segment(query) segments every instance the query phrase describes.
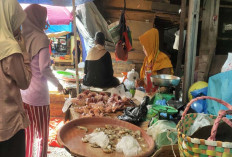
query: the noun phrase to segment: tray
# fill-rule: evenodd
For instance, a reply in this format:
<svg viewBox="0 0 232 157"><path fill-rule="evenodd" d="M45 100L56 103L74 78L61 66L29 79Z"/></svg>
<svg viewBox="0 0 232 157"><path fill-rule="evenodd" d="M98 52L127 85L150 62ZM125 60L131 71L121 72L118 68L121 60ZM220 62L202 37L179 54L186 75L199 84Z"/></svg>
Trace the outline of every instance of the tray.
<svg viewBox="0 0 232 157"><path fill-rule="evenodd" d="M95 128L100 127L104 127L106 124L114 126L118 126L127 128L136 131L136 130L140 130L142 134L142 136L145 140L149 147L146 152L139 154L139 156L137 157L143 157L152 155L153 154L155 145L153 140L149 135L148 136L144 130L132 124L116 119L108 118L104 117L100 118L96 117L91 117L93 118L84 118L78 119L71 121L63 126L58 132L57 138L58 142L60 145L65 147L71 154L79 156L86 156L90 157L92 156L97 157L101 157L105 156L110 157L124 157L123 153L119 153L115 152L110 154L105 154L101 149L97 148L93 148L87 143L82 143L81 138L86 134L84 130L77 129L76 125L77 126L83 126L87 128L88 128L88 130L87 134L91 133Z"/></svg>
<svg viewBox="0 0 232 157"><path fill-rule="evenodd" d="M153 75L150 77L151 81L153 84L153 85L158 86L170 87L174 86L174 87L178 85L180 81L180 78L176 76L164 74L160 74L162 75Z"/></svg>

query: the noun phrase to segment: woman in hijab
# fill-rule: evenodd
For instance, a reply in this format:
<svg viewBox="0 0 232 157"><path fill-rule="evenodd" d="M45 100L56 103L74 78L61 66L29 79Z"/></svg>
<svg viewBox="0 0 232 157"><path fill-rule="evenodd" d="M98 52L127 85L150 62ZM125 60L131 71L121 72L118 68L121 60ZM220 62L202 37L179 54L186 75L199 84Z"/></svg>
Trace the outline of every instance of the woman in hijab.
<svg viewBox="0 0 232 157"><path fill-rule="evenodd" d="M85 63L85 67L84 71L85 75L83 80L83 84L87 86L91 86L95 87L104 88L114 87L119 85L119 80L113 76L113 72L112 63L111 57L109 52L105 50L104 46L105 44L105 37L103 33L101 32L97 32L95 36L95 45L88 53Z"/></svg>
<svg viewBox="0 0 232 157"><path fill-rule="evenodd" d="M168 56L164 53L159 50L159 33L157 29L153 28L152 28L139 37L140 42L143 47L143 50L145 54L145 58L140 73L140 81L138 81L138 86L144 86L144 80L146 71L149 71L153 74L151 75L164 74L172 74L173 72L172 65L170 60Z"/></svg>
<svg viewBox="0 0 232 157"><path fill-rule="evenodd" d="M27 12L27 17L22 26L22 34L25 39L26 47L27 51L31 53L32 60L31 63L32 77L30 85L28 89L21 91L22 97L24 103L24 107L27 113L30 120L30 126L26 130L26 157L32 157L34 151L36 157L47 157L47 148L49 129L50 112L49 105L49 94L47 81L49 80L51 82L57 87L60 92L63 88L56 77L54 76L50 67L49 41L48 38L44 32L47 26L46 20L47 14L46 8L36 4L32 4L25 9L26 14ZM37 150L33 150L33 144L38 147Z"/></svg>
<svg viewBox="0 0 232 157"><path fill-rule="evenodd" d="M0 89L1 87L0 94L0 157L25 157L25 136L24 129L29 125L29 121L24 111L23 106L22 99L20 93L20 89L25 89L29 86L31 77L30 62L30 56L25 50L24 44L21 35L20 27L24 20L26 16L25 12L22 9L17 0L1 0L0 3Z"/></svg>

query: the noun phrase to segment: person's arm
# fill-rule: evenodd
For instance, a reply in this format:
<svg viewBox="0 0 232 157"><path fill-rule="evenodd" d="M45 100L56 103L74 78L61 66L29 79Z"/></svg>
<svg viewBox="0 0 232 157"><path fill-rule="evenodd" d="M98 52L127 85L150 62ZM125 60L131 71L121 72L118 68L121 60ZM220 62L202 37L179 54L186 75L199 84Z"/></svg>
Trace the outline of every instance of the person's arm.
<svg viewBox="0 0 232 157"><path fill-rule="evenodd" d="M16 83L16 84L19 88L24 90L28 88L29 87L32 74L31 75L30 61L30 57L28 53L23 55L19 53L15 53L17 54L12 54L12 55L6 58L2 61L2 65L4 73L11 77Z"/></svg>
<svg viewBox="0 0 232 157"><path fill-rule="evenodd" d="M109 75L109 76L113 76L114 72L113 69L111 56L109 52L106 52L106 57L105 64L106 62L107 71Z"/></svg>
<svg viewBox="0 0 232 157"><path fill-rule="evenodd" d="M85 62L84 72L85 76L87 73L88 65L86 60Z"/></svg>
<svg viewBox="0 0 232 157"><path fill-rule="evenodd" d="M39 66L41 74L47 78L51 83L57 87L59 91L63 89L60 88L64 88L62 86L52 72L51 67L50 69L51 64L49 50L49 48L44 48L40 50L39 55Z"/></svg>

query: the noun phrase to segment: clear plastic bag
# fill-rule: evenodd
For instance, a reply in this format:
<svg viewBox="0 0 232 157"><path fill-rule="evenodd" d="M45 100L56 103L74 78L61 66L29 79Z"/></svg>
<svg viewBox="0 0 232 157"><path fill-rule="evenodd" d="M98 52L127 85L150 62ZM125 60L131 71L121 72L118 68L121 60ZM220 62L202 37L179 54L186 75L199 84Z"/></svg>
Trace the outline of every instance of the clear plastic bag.
<svg viewBox="0 0 232 157"><path fill-rule="evenodd" d="M165 145L172 145L176 143L177 141L177 134L176 125L173 121L163 120L159 120L150 127L149 127L147 131L148 135L151 135L153 139L156 143L157 147L159 148Z"/></svg>
<svg viewBox="0 0 232 157"><path fill-rule="evenodd" d="M224 72L232 70L232 53L228 53L228 57L226 61L222 67L221 72Z"/></svg>
<svg viewBox="0 0 232 157"><path fill-rule="evenodd" d="M138 155L142 150L137 140L131 136L126 136L122 137L116 146L116 151L119 152L123 152L126 157L129 157Z"/></svg>
<svg viewBox="0 0 232 157"><path fill-rule="evenodd" d="M213 125L214 121L214 120L207 115L205 114L201 114L199 113L193 124L189 129L186 135L189 136L193 135L197 130L201 128L206 126Z"/></svg>

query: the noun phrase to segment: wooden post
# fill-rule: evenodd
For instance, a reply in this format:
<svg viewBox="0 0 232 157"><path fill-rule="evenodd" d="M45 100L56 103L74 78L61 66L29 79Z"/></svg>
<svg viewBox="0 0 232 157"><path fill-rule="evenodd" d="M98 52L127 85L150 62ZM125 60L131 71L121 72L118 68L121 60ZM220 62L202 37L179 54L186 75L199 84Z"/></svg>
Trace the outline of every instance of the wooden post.
<svg viewBox="0 0 232 157"><path fill-rule="evenodd" d="M196 53L197 39L199 20L199 16L200 0L190 0L189 3L188 25L187 36L186 52L185 59L184 78L183 100L184 103L187 103L188 99L188 92L189 88L193 82L194 81L195 63Z"/></svg>
<svg viewBox="0 0 232 157"><path fill-rule="evenodd" d="M202 20L201 35L201 42L199 54L198 76L198 81L208 81L208 79L209 73L213 58L215 54L216 45L217 41L218 26L219 8L220 4L220 0L209 0L211 1L206 1L205 0L203 8L204 7Z"/></svg>
<svg viewBox="0 0 232 157"><path fill-rule="evenodd" d="M186 8L186 0L182 0L181 3L181 10L180 23L179 40L178 54L176 67L175 71L175 75L178 76L180 76L181 72L181 66L183 57L184 49L184 30L185 24ZM180 86L179 84L176 88L175 93L175 98L178 99L179 97Z"/></svg>
<svg viewBox="0 0 232 157"><path fill-rule="evenodd" d="M77 55L78 57L77 46L77 40L76 42L77 38L77 34L76 19L76 11L75 0L72 0L73 10L73 26L74 38L75 54L75 60L76 76L76 85L77 85L76 89L76 93L79 94L79 81L78 66L78 59Z"/></svg>

